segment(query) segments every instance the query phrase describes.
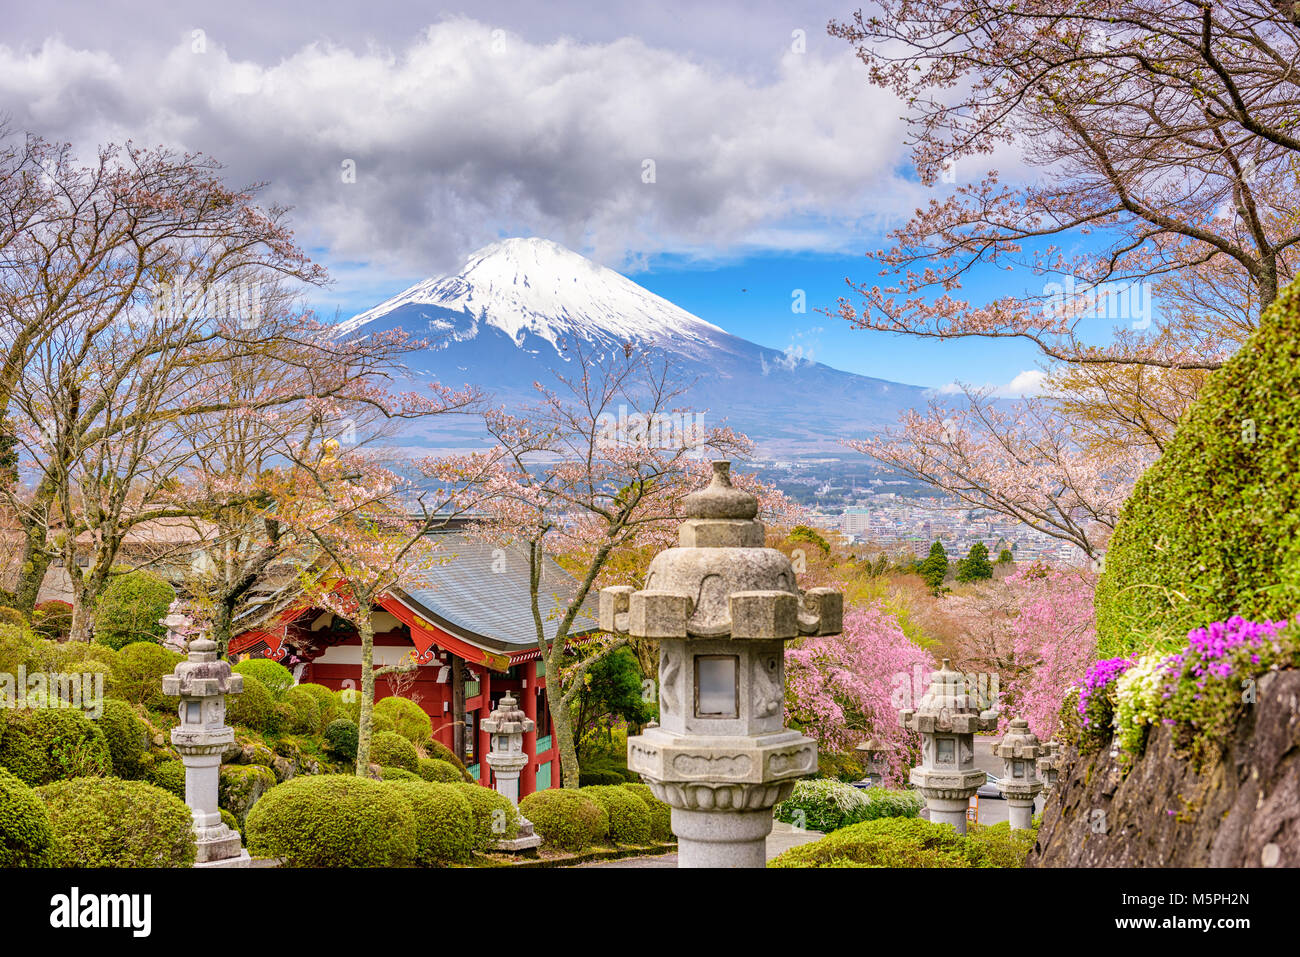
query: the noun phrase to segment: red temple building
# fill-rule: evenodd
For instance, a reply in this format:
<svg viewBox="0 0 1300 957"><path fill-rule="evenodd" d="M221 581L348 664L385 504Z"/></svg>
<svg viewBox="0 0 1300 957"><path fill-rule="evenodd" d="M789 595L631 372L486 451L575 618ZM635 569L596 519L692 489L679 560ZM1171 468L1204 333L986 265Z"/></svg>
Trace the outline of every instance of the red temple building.
<svg viewBox="0 0 1300 957"><path fill-rule="evenodd" d="M488 736L479 725L509 691L537 727L525 736L524 749L531 759L520 775L520 796L560 784L559 751L552 746L551 721L546 697L547 677L537 642L530 602L527 552L520 547L496 547L459 530L434 532L447 560L428 570L421 587L384 594L373 617L375 667L399 663L414 652L417 670L402 677L401 695L415 700L431 716L434 738L462 755L469 770L485 787L493 784L486 760ZM297 604L282 592L275 599L282 608L231 639L230 656L264 657L285 663L300 683L313 682L335 689L360 688L362 648L356 628L325 609ZM574 579L549 560L539 593L545 601L574 587ZM575 621L570 634L579 640L597 631L596 616L584 608ZM375 682L375 701L394 694L394 684L381 675ZM543 606L543 618L551 638L559 618Z"/></svg>

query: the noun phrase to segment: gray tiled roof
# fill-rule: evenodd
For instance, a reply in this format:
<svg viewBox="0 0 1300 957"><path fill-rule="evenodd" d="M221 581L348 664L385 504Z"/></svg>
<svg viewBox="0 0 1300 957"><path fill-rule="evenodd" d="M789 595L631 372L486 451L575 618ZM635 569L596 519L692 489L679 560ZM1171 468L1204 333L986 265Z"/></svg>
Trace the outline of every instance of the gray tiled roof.
<svg viewBox="0 0 1300 957"><path fill-rule="evenodd" d="M536 645L536 632L531 610L527 550L519 545L497 546L465 532L441 532L434 537L447 560L428 570L421 586L407 586L401 596L420 613L453 634L492 650L513 651ZM549 557L544 567L539 602L548 639L553 637L560 619L558 595L571 596L578 582ZM595 594L589 596L570 629L570 635L580 635L598 629Z"/></svg>

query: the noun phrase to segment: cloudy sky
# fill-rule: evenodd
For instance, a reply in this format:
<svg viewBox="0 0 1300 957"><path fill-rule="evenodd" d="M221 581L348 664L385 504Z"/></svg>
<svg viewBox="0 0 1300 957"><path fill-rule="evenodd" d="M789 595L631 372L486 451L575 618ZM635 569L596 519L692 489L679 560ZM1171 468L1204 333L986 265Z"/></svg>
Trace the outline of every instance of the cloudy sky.
<svg viewBox="0 0 1300 957"><path fill-rule="evenodd" d="M72 142L82 149L126 139L208 153L224 163L235 183L265 182L264 201L291 205L299 239L335 280L315 305L324 312L351 315L428 276L455 271L468 253L503 236L542 235L582 252L739 335L865 374L937 387L952 380L1009 383L1034 366L1030 350L1005 343L927 344L855 331L811 310L832 305L848 278L875 277L862 252L881 246L885 230L928 197L910 171L899 102L871 84L849 46L826 35L827 21L852 15L855 3L820 2L476 3L305 2L292 4L176 2L159 6L101 1L28 4L8 10L0 44L0 109L17 128ZM811 309L801 316L790 312L791 290L805 289Z"/></svg>

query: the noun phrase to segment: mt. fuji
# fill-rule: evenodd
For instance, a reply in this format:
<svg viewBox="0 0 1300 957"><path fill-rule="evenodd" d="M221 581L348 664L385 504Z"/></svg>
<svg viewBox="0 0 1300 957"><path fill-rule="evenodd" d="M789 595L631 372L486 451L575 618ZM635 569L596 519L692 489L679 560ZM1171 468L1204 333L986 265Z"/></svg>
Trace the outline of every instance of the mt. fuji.
<svg viewBox="0 0 1300 957"><path fill-rule="evenodd" d="M566 339L582 338L593 356L630 342L670 360L675 371L694 386L680 402L706 413L707 426L726 424L754 439L763 455L845 452L839 440L866 436L896 422L901 409L924 406L926 389L840 371L741 339L654 294L625 277L549 240L513 237L471 253L460 273L426 280L339 325L340 334L381 332L399 328L435 344L407 359L414 379L429 376L451 386L470 382L493 394L496 402L532 401L534 381L548 382L574 360L564 352ZM446 445L447 437L407 435L412 443Z"/></svg>

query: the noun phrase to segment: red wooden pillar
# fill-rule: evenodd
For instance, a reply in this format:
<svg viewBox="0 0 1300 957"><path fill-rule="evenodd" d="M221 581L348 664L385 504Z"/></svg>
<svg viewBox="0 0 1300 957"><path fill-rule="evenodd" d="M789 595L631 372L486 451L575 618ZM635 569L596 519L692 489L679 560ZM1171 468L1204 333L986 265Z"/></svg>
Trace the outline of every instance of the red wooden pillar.
<svg viewBox="0 0 1300 957"><path fill-rule="evenodd" d="M476 757L479 765L479 783L486 787L491 787L491 770L487 760L487 754L490 748L490 736L482 727L483 720L489 716L492 709L491 696L491 672L485 665L481 670L480 692L481 696L481 703L478 715L478 745Z"/></svg>
<svg viewBox="0 0 1300 957"><path fill-rule="evenodd" d="M536 791L536 774L537 770L535 761L537 737L536 730L537 704L537 662L531 661L525 664L524 669L525 686L522 693L522 709L527 717L533 721L533 730L525 732L523 746L528 760L521 773L520 798Z"/></svg>

